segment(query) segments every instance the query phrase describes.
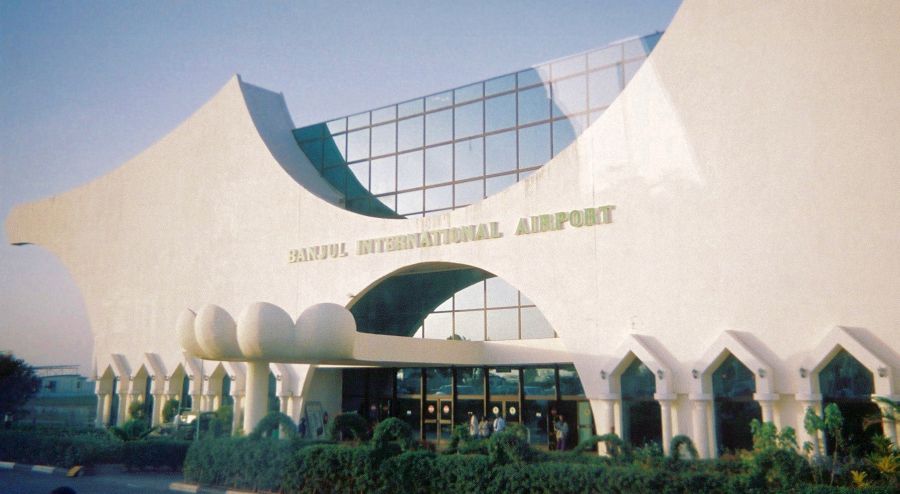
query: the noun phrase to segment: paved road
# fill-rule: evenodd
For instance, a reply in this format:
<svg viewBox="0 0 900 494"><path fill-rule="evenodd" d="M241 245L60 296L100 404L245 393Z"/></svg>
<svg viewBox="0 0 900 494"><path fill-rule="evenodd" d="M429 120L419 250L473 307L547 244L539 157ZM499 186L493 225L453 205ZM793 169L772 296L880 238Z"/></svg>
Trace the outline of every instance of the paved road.
<svg viewBox="0 0 900 494"><path fill-rule="evenodd" d="M182 481L182 476L178 474L166 473L115 473L69 478L62 476L20 471L0 470L0 494L48 494L54 489L61 486L67 486L74 489L78 494L161 493L169 493L169 483Z"/></svg>

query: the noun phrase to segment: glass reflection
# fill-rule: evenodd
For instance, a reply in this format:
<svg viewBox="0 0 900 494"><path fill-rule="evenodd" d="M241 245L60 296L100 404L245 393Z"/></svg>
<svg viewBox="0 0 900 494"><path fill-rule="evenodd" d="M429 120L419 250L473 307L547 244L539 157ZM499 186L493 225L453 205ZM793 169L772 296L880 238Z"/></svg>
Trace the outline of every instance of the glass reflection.
<svg viewBox="0 0 900 494"><path fill-rule="evenodd" d="M524 385L524 393L527 399L530 397L545 397L556 400L556 369L551 367L541 368L530 367L523 369Z"/></svg>
<svg viewBox="0 0 900 494"><path fill-rule="evenodd" d="M505 367L498 368L488 368L489 392L493 400L500 396L511 396L517 398L519 393L519 373L517 368Z"/></svg>
<svg viewBox="0 0 900 494"><path fill-rule="evenodd" d="M478 102L467 104L463 106L459 106L455 108L455 119L454 123L455 129L455 138L465 138L483 133L483 125L482 102Z"/></svg>
<svg viewBox="0 0 900 494"><path fill-rule="evenodd" d="M518 303L518 291L512 286L499 277L494 277L486 280L486 306L490 308L497 307L515 307Z"/></svg>
<svg viewBox="0 0 900 494"><path fill-rule="evenodd" d="M510 74L508 75L495 78L485 81L485 95L488 96L514 90L516 87L516 74Z"/></svg>
<svg viewBox="0 0 900 494"><path fill-rule="evenodd" d="M415 190L410 192L400 193L397 196L397 213L401 215L408 215L418 213L423 211L423 190Z"/></svg>
<svg viewBox="0 0 900 494"><path fill-rule="evenodd" d="M479 179L474 181L459 183L455 185L454 200L454 207L460 207L480 201L483 197L483 181Z"/></svg>
<svg viewBox="0 0 900 494"><path fill-rule="evenodd" d="M426 145L449 141L452 139L452 110L446 110L427 114L425 118L426 138Z"/></svg>
<svg viewBox="0 0 900 494"><path fill-rule="evenodd" d="M452 149L451 144L425 149L425 184L430 185L447 182L452 180Z"/></svg>
<svg viewBox="0 0 900 494"><path fill-rule="evenodd" d="M395 190L395 175L394 156L372 160L371 165L371 191L375 194L387 193Z"/></svg>
<svg viewBox="0 0 900 494"><path fill-rule="evenodd" d="M400 154L397 159L397 175L398 189L401 190L424 186L423 175L424 171L422 157L422 151L413 151L415 152Z"/></svg>
<svg viewBox="0 0 900 494"><path fill-rule="evenodd" d="M431 188L425 190L425 209L430 211L449 208L452 206L453 196L453 188L450 184L446 186Z"/></svg>
<svg viewBox="0 0 900 494"><path fill-rule="evenodd" d="M484 175L483 163L484 157L482 140L478 138L459 142L454 145L455 155L455 167L454 180L462 180Z"/></svg>
<svg viewBox="0 0 900 494"><path fill-rule="evenodd" d="M485 137L485 158L486 174L490 175L492 174L512 171L516 169L517 156L516 143L516 135L515 131L510 131Z"/></svg>
<svg viewBox="0 0 900 494"><path fill-rule="evenodd" d="M423 146L423 117L420 116L399 121L398 124L398 150L403 151L416 148Z"/></svg>
<svg viewBox="0 0 900 494"><path fill-rule="evenodd" d="M540 124L540 125L524 128L519 130L519 168L526 168L541 165L551 158L550 128L549 124Z"/></svg>
<svg viewBox="0 0 900 494"><path fill-rule="evenodd" d="M602 108L608 106L618 95L621 89L620 80L620 67L618 65L590 73L588 79L590 108Z"/></svg>
<svg viewBox="0 0 900 494"><path fill-rule="evenodd" d="M553 109L553 116L555 117L567 115L585 111L587 108L587 80L584 74L554 83L552 90L554 104Z"/></svg>
<svg viewBox="0 0 900 494"><path fill-rule="evenodd" d="M516 124L516 98L515 94L506 94L485 100L485 131L490 132L507 128L513 128Z"/></svg>
<svg viewBox="0 0 900 494"><path fill-rule="evenodd" d="M395 123L391 123L379 125L372 128L372 137L371 152L372 156L379 156L396 152L396 140Z"/></svg>
<svg viewBox="0 0 900 494"><path fill-rule="evenodd" d="M484 341L484 311L465 311L455 313L455 334L463 339L471 341Z"/></svg>
<svg viewBox="0 0 900 494"><path fill-rule="evenodd" d="M550 103L547 89L543 87L536 87L531 89L520 91L517 93L518 101L518 123L521 125L548 119L550 115Z"/></svg>
<svg viewBox="0 0 900 494"><path fill-rule="evenodd" d="M362 130L353 131L347 134L348 149L347 156L348 161L355 161L369 158L369 139L370 129L360 129Z"/></svg>
<svg viewBox="0 0 900 494"><path fill-rule="evenodd" d="M518 317L518 309L494 309L487 311L487 336L489 340L499 341L502 340L513 340L519 338Z"/></svg>

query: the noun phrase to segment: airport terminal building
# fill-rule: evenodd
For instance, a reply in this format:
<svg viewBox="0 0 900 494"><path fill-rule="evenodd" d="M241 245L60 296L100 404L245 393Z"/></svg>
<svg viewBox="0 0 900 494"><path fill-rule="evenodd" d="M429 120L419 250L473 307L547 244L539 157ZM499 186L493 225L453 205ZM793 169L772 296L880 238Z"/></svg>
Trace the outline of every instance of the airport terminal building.
<svg viewBox="0 0 900 494"><path fill-rule="evenodd" d="M373 422L394 415L407 421L421 438L440 445L472 414L523 423L535 445L549 444L553 419L563 415L575 437L614 432L636 445L658 441L666 450L673 435L689 435L704 458L750 446L749 422L754 418L797 429L800 441L820 441L802 431L805 411L835 401L846 415L851 435L882 433L897 442L896 422L865 426L863 418L879 411L873 397L900 398L900 61L900 9L888 2L855 5L687 2L664 33L656 33L427 96L297 129L281 95L233 78L203 107L159 142L109 174L58 196L15 208L5 224L12 244L40 244L60 257L82 290L93 332L98 426L124 421L129 402L144 401L157 424L165 401L174 397L202 412L233 405L236 429L250 430L269 409L307 419L315 437L326 413L358 412Z"/></svg>

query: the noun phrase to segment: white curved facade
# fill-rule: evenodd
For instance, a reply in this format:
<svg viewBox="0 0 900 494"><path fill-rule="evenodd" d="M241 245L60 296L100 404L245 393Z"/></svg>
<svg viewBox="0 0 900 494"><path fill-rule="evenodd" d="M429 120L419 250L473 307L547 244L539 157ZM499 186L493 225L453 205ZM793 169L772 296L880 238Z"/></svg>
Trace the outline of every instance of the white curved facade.
<svg viewBox="0 0 900 494"><path fill-rule="evenodd" d="M108 419L112 376L120 376L117 392L125 402L143 394L148 378L157 404L181 391L181 377L188 374L197 406L210 410L218 404L214 384L228 374L247 430L263 412L268 363L277 376L282 410L298 418L305 400L316 398L333 414L340 412L340 371L316 365L509 365L575 363L599 433L623 428L618 378L635 356L654 372L664 438L680 433L692 436L703 456L715 455L711 375L729 353L753 372L763 419L801 430L804 409L821 404L818 373L841 348L873 372L874 395L898 399L900 364L900 88L900 8L890 2L809 5L796 2L762 7L753 2L723 4L686 1L656 48L616 101L568 147L532 176L480 202L442 214L410 219L378 219L342 209L344 198L320 176L292 137L293 124L281 96L232 78L214 98L165 138L110 174L56 197L17 207L6 222L12 244L39 243L60 257L80 286L94 334L99 400L98 423ZM502 342L437 341L358 333L340 322L341 338L328 333L341 311L303 323L303 312L322 303L351 308L378 280L407 267L435 268L448 263L476 267L498 276L528 295L552 326L559 338ZM324 259L295 262L298 248L345 244ZM520 219L552 214L543 232L523 233ZM485 225L478 240L447 242L469 225ZM388 238L376 252L361 254L358 241ZM595 226L572 226L585 221L583 210L595 212ZM443 236L440 245L423 245L423 234ZM885 434L897 440L896 424L885 424Z"/></svg>

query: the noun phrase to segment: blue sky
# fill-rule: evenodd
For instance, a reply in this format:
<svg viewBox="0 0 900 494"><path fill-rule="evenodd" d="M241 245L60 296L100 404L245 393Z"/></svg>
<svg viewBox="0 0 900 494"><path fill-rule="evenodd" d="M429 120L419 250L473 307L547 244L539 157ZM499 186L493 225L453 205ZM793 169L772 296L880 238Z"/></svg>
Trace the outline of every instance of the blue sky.
<svg viewBox="0 0 900 494"><path fill-rule="evenodd" d="M675 0L563 1L364 1L224 2L15 1L0 1L0 217L5 219L13 205L60 193L112 170L154 143L194 112L237 72L247 82L284 94L297 127L458 86L604 45L616 40L666 29L680 2ZM0 239L0 350L8 350L36 365L79 364L84 375L90 372L92 341L84 306L74 282L56 257L37 246L11 247L3 230Z"/></svg>

